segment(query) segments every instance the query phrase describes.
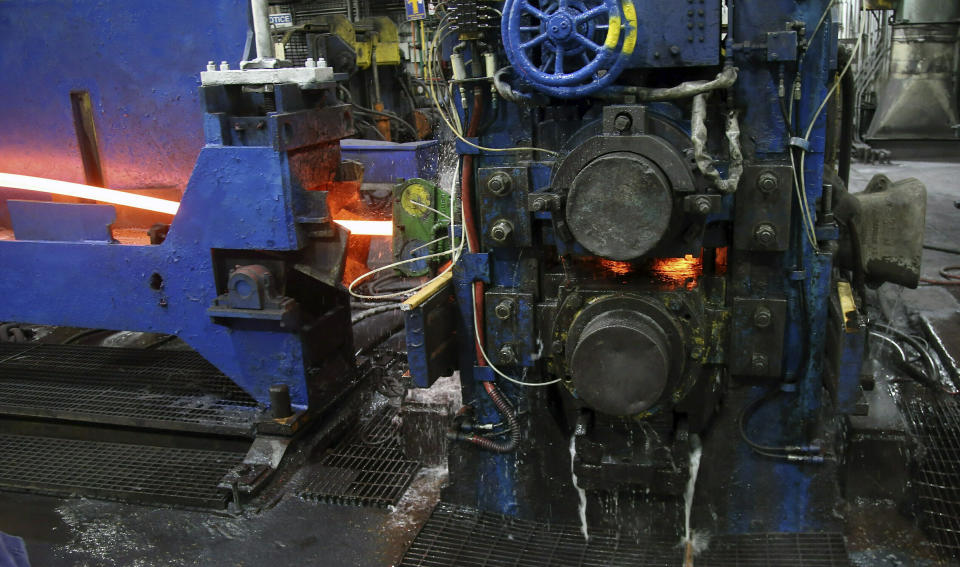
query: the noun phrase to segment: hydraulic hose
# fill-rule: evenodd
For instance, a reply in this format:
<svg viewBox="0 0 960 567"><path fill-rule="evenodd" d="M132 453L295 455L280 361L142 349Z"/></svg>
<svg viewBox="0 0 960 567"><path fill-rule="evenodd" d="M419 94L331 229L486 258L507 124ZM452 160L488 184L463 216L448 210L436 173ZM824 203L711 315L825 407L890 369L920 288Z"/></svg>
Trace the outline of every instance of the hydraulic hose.
<svg viewBox="0 0 960 567"><path fill-rule="evenodd" d="M475 434L465 435L455 431L448 431L448 438L465 441L485 450L497 453L509 453L515 451L520 441L520 432L519 423L516 413L493 382L484 382L484 386L488 395L507 424L509 435L508 439L504 441L498 441Z"/></svg>
<svg viewBox="0 0 960 567"><path fill-rule="evenodd" d="M473 156L469 154L463 156L461 176L461 202L465 219L464 232L467 238L468 248L472 251L479 251L479 238L475 223L475 219L473 207ZM481 348L483 337L482 323L483 319L483 307L484 287L483 282L474 282L476 300L474 307L477 311L477 319L480 323L475 331L476 336L475 347L478 365L482 366L486 365ZM470 120L466 134L468 138L475 136L479 125L482 112L482 97L475 96Z"/></svg>

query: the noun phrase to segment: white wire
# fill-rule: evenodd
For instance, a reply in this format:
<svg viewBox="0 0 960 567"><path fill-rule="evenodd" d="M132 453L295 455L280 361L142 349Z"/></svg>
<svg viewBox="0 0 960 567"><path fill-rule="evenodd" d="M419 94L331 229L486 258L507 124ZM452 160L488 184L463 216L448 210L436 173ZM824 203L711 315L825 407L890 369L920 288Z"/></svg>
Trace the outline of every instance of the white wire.
<svg viewBox="0 0 960 567"><path fill-rule="evenodd" d="M451 217L444 213L434 208L420 202L411 200L410 203L435 213L441 216L447 220L451 220Z"/></svg>
<svg viewBox="0 0 960 567"><path fill-rule="evenodd" d="M898 351L902 360L906 362L907 358L905 352L901 346L892 338L880 332L871 330L870 334L884 340L892 346Z"/></svg>
<svg viewBox="0 0 960 567"><path fill-rule="evenodd" d="M801 219L805 234L812 248L815 252L819 253L819 248L816 239L816 234L805 197L805 189L798 175L796 161L791 147L789 150L795 190L801 210Z"/></svg>
<svg viewBox="0 0 960 567"><path fill-rule="evenodd" d="M439 27L432 40L428 50L427 71L430 75L428 82L428 89L435 106L442 119L450 129L453 134L463 143L479 150L490 152L511 152L526 151L541 152L552 156L559 157L559 153L554 151L540 148L530 147L492 148L479 145L465 138L463 134L463 127L459 120L459 114L452 108L452 114L456 116L458 126L456 127L441 108L435 92L432 70L432 61L439 61L437 54L438 46L437 39L441 36ZM449 89L452 89L452 84L444 79ZM450 99L450 107L454 106L452 93ZM450 33L443 35L444 39Z"/></svg>
<svg viewBox="0 0 960 567"><path fill-rule="evenodd" d="M489 359L481 343L478 330L479 324L476 307L476 291L475 287L471 285L471 292L472 304L471 309L473 313L474 337L478 349L487 365L499 376L519 386L532 387L540 387L552 385L561 381L560 377L549 382L536 383L524 382L511 377L499 370Z"/></svg>
<svg viewBox="0 0 960 567"><path fill-rule="evenodd" d="M451 270L459 258L464 246L465 237L461 236L460 242L456 243L453 224L451 219L450 230L451 250L437 253L422 257L412 258L394 263L368 272L353 280L348 287L348 292L351 296L361 299L383 299L401 297L424 288L432 283ZM371 295L358 294L352 290L358 282L375 274L397 266L447 255L452 254L450 265L434 277L425 283L413 288L394 293ZM449 219L455 214L455 202L457 197L456 188L456 182L457 176L454 176L450 202L451 212ZM448 237L444 237L427 244L428 245L440 241ZM461 208L461 221L463 220L462 207Z"/></svg>
<svg viewBox="0 0 960 567"><path fill-rule="evenodd" d="M415 252L428 247L451 237L448 235L436 239L426 243L411 250L410 251L411 254Z"/></svg>
<svg viewBox="0 0 960 567"><path fill-rule="evenodd" d="M843 78L849 70L861 46L863 37L866 19L862 18L857 41L848 61L814 114L804 134L804 139L807 143L819 117L841 83ZM802 208L808 231L813 231L813 246L815 251L820 252L815 243L815 229L805 189L805 162L806 150L802 150L799 165L800 185L798 189L798 196L801 197ZM791 162L793 157L791 150Z"/></svg>
<svg viewBox="0 0 960 567"><path fill-rule="evenodd" d="M447 272L452 268L452 264L445 269L439 274L427 282L413 288L394 293L371 295L366 295L355 293L353 289L357 283L373 275L399 266L421 261L442 257L456 252L452 249L449 250L420 257L395 262L379 268L370 271L354 279L348 287L348 292L354 297L362 299L379 299L399 297L409 294L422 289Z"/></svg>

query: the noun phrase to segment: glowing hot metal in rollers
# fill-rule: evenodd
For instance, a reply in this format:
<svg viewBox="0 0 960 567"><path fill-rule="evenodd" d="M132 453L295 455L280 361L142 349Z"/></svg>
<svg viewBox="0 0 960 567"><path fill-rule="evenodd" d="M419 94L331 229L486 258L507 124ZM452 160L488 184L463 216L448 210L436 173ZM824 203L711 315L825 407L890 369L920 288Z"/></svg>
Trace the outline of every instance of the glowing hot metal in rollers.
<svg viewBox="0 0 960 567"><path fill-rule="evenodd" d="M383 236L391 236L393 233L393 223L389 221L353 220L343 220L335 219L334 222L349 230L352 235Z"/></svg>

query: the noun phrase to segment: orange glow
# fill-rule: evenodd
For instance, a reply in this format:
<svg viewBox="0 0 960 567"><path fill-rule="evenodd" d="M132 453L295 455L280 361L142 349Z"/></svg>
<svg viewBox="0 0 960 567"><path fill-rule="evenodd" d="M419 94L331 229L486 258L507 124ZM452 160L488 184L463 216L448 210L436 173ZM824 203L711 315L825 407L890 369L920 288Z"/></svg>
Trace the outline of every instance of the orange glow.
<svg viewBox="0 0 960 567"><path fill-rule="evenodd" d="M600 259L600 263L603 268L612 273L618 275L625 275L629 274L634 270L633 265L629 262L609 260L610 259Z"/></svg>
<svg viewBox="0 0 960 567"><path fill-rule="evenodd" d="M334 221L349 231L353 235L386 236L392 236L393 221L351 220L343 220L335 219Z"/></svg>
<svg viewBox="0 0 960 567"><path fill-rule="evenodd" d="M702 275L702 259L688 255L682 258L662 258L654 259L652 266L654 273L662 279L671 283L682 285L692 288L695 284L697 279Z"/></svg>
<svg viewBox="0 0 960 567"><path fill-rule="evenodd" d="M725 275L727 271L728 259L728 247L724 247L716 249L715 262L715 270L717 275Z"/></svg>
<svg viewBox="0 0 960 567"><path fill-rule="evenodd" d="M57 180L16 174L0 173L0 187L10 188L76 197L152 211L171 215L175 215L179 206L178 202L124 192Z"/></svg>

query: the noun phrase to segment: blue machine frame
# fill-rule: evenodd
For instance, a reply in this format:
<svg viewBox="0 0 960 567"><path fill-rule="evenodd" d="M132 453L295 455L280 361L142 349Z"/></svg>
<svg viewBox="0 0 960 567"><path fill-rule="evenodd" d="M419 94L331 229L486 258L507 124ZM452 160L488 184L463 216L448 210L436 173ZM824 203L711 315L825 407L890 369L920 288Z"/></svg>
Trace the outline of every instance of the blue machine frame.
<svg viewBox="0 0 960 567"><path fill-rule="evenodd" d="M837 65L837 27L826 14L831 0L728 0L730 23L723 56L714 61L696 37L701 33L696 20L703 17L710 36L719 37L720 0L691 2L689 18L686 3L648 0L634 3L641 22L648 14L672 13L678 17L658 18L659 30L643 32L657 36L636 39L644 48L631 64L642 67L679 67L726 63L738 67L739 77L729 94L739 112L746 161L757 165L790 166L789 140L804 134L790 131L782 115L778 92L778 71L782 69L786 86L801 85L793 112L794 124L804 127L814 120L805 162L805 199L814 205L822 195L827 114L816 114L832 83ZM787 304L781 377L775 381L792 394L768 408L766 435L783 443L809 444L821 416L824 369L819 354L825 350L828 306L836 291L830 287L834 257L828 246L817 253L802 235L801 212L791 189L788 205L792 211L790 245L777 254L760 252L765 270L729 277L732 297L760 301L775 297ZM760 518L767 529L775 531L804 531L822 528L809 506L815 471L796 464L761 463L744 444L738 457L741 483L722 497L731 513L727 527L732 532L750 532L749 520ZM483 248L488 254L464 254L455 269L453 289L459 306L460 336L474 336L471 289L476 280L495 288L519 291L526 275L519 246ZM514 515L532 515L531 502L523 492L518 453L479 453L472 462L479 467L473 489L479 507ZM476 366L472 341L460 341L460 370L465 402L475 408L479 423L498 422L500 415L480 384L498 379L489 367ZM458 153L474 156L476 167L523 165L529 169L529 194L550 190L551 162L485 151L458 141ZM503 148L514 146L516 140L530 140L530 111L521 105L507 104L496 124L473 143L484 147ZM838 412L849 411L857 391L864 344L860 335L844 342L841 375L837 377ZM584 97L607 86L599 79L579 88L544 83L539 79L577 79L531 70L516 73L545 93L562 98ZM800 78L794 83L797 65L797 34L784 32L786 24L805 27L809 35L824 15L823 25L806 47ZM497 384L521 412L538 402L530 390L497 380ZM764 486L780 487L776 495L766 495L771 505L753 515L753 480L764 478ZM415 352L411 343L411 373L422 387L429 384L429 370L423 365L431 353ZM492 325L485 330L487 344L517 342L508 327ZM722 211L712 213L712 220L734 219L738 212L735 197L722 198ZM508 49L521 41L504 20L501 31ZM752 251L735 251L731 240L731 253L749 267ZM648 46L658 42L665 47L676 40L673 56ZM837 239L837 233L819 232L821 243ZM554 213L543 211L532 214L533 219L549 220ZM517 0L504 7L504 11L525 9ZM535 366L523 356L516 368ZM524 233L529 227L515 226L513 230ZM689 123L677 124L689 133ZM815 205L810 213L816 219Z"/></svg>
<svg viewBox="0 0 960 567"><path fill-rule="evenodd" d="M230 106L241 97L229 97L226 87L203 87L206 146L201 152L182 201L165 240L160 245L132 246L101 242L0 241L0 264L9 275L0 282L0 320L176 334L263 404L269 402L269 387L280 382L289 385L293 405L303 408L323 402L322 397L331 393L316 369L338 351L337 372L349 373L353 359L349 330L349 305L344 293L335 289L340 280L347 234L328 217L324 191L316 191L337 172L340 139L352 133L352 117L348 106L334 104L330 90L321 95L324 106L306 104L307 95L292 83L275 86L276 112L253 117ZM299 291L293 317L263 309L223 309L216 306L227 289L228 274L233 265L270 264L283 292ZM250 123L249 136L235 125Z"/></svg>

